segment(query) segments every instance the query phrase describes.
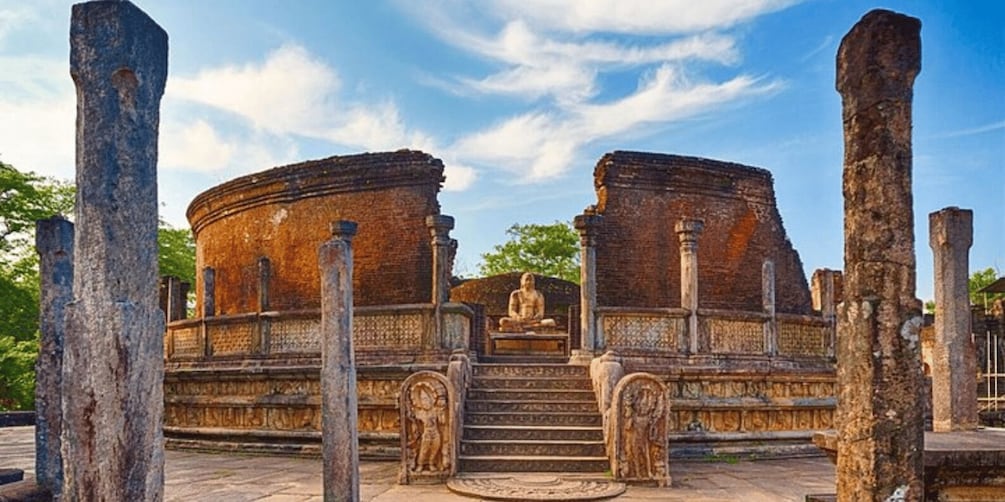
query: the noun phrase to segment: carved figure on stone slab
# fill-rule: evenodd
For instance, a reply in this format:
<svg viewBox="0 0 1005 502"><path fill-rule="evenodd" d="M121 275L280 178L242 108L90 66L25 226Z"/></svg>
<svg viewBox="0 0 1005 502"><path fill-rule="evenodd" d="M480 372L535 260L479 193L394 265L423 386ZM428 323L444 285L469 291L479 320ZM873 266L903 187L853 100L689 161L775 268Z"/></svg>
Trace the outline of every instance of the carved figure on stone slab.
<svg viewBox="0 0 1005 502"><path fill-rule="evenodd" d="M453 435L450 429L452 419L450 415L451 392L447 389L449 384L445 376L434 371L420 371L411 375L404 383L401 390L401 452L402 468L400 480L404 485L417 480L429 480L450 474L452 454Z"/></svg>
<svg viewBox="0 0 1005 502"><path fill-rule="evenodd" d="M508 316L500 319L499 326L501 332L523 332L539 327L556 327L554 319L544 319L545 307L544 296L535 289L534 277L532 273L526 272L521 277L520 288L512 292L509 297L508 310Z"/></svg>
<svg viewBox="0 0 1005 502"><path fill-rule="evenodd" d="M618 479L655 481L662 486L670 485L668 432L669 428L669 411L666 385L657 377L647 373L634 373L623 378L615 387L612 407L613 417L612 432L613 446L611 450L612 471Z"/></svg>

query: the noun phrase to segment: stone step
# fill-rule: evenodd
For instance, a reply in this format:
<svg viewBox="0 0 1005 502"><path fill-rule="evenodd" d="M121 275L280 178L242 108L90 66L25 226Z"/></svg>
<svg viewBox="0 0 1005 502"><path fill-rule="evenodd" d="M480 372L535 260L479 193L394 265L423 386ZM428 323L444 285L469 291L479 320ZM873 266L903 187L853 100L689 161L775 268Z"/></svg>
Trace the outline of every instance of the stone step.
<svg viewBox="0 0 1005 502"><path fill-rule="evenodd" d="M459 460L460 471L465 472L573 472L602 473L610 469L610 463L606 457L588 456L584 457L542 456L472 456L460 455Z"/></svg>
<svg viewBox="0 0 1005 502"><path fill-rule="evenodd" d="M509 389L487 388L473 388L468 391L467 399L473 401L570 401L595 402L595 395L592 390L578 389Z"/></svg>
<svg viewBox="0 0 1005 502"><path fill-rule="evenodd" d="M516 377L572 377L589 379L588 367L565 364L552 364L530 363L528 364L473 364L473 373L476 377L481 376Z"/></svg>
<svg viewBox="0 0 1005 502"><path fill-rule="evenodd" d="M547 414L564 412L571 413L590 413L599 414L597 403L592 400L584 401L549 401L515 400L508 401L498 400L479 400L469 399L466 403L466 412L498 412Z"/></svg>
<svg viewBox="0 0 1005 502"><path fill-rule="evenodd" d="M536 440L527 441L509 440L469 440L465 439L460 442L461 455L478 456L517 456L534 457L538 456L587 457L602 457L606 454L603 441Z"/></svg>
<svg viewBox="0 0 1005 502"><path fill-rule="evenodd" d="M556 426L552 425L538 426L516 425L465 425L463 433L463 440L520 440L524 441L541 440L603 441L603 434L601 426Z"/></svg>
<svg viewBox="0 0 1005 502"><path fill-rule="evenodd" d="M526 413L503 412L497 411L474 412L469 410L465 415L465 425L522 425L545 426L602 426L602 417L595 408L592 412L565 412L543 413L538 412Z"/></svg>
<svg viewBox="0 0 1005 502"><path fill-rule="evenodd" d="M544 355L542 354L518 355L494 354L490 355L479 356L479 363L506 364L524 364L528 363L543 364L567 364L569 359L566 355Z"/></svg>
<svg viewBox="0 0 1005 502"><path fill-rule="evenodd" d="M548 377L502 377L477 376L472 379L471 389L553 389L588 390L592 392L592 384L588 378Z"/></svg>

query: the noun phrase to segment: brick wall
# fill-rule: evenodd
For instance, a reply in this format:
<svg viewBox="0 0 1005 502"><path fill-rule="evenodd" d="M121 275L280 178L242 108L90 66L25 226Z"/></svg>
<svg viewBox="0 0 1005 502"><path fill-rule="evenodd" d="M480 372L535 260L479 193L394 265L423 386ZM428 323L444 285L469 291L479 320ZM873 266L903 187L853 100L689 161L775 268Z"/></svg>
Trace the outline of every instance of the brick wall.
<svg viewBox="0 0 1005 502"><path fill-rule="evenodd" d="M594 173L598 201L596 211L602 216L597 239L597 297L600 306L653 307L675 307L680 305L680 276L679 241L673 226L682 217L700 218L706 222L698 241L699 307L755 311L762 310L761 272L763 260L769 259L775 262L777 311L791 313L810 313L810 295L800 259L787 237L775 204L772 178L768 171L741 165L699 158L660 154L617 151L600 158Z"/></svg>
<svg viewBox="0 0 1005 502"><path fill-rule="evenodd" d="M317 257L319 245L330 238L330 222L343 218L360 224L353 242L354 262L354 300L356 305L377 305L431 302L432 253L429 234L424 221L426 216L439 213L437 195L443 178L441 161L421 152L403 151L334 157L286 166L238 178L198 195L188 208L188 217L195 233L198 271L207 266L216 269L216 315L257 311L258 305L259 277L258 260L263 257L270 259L269 308L274 311L320 307L320 279ZM204 285L197 273L197 312L201 312Z"/></svg>

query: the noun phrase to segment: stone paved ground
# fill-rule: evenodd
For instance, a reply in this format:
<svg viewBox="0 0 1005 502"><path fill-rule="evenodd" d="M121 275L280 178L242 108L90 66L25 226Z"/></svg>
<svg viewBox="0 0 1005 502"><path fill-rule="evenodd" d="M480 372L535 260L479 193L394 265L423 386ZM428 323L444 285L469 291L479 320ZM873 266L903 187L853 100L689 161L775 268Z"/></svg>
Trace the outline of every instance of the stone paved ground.
<svg viewBox="0 0 1005 502"><path fill-rule="evenodd" d="M321 501L320 459L313 459L215 454L167 451L165 501L207 501L211 502L234 501ZM672 464L673 488L630 486L617 501L722 502L733 501L756 502L802 501L805 494L834 492L834 468L825 457L818 458L747 462L676 462ZM396 484L397 463L385 461L362 461L361 466L361 492L363 501L380 502L402 501L415 502L468 501L472 499L450 493L444 485L404 486ZM0 427L0 467L15 467L34 473L33 427Z"/></svg>

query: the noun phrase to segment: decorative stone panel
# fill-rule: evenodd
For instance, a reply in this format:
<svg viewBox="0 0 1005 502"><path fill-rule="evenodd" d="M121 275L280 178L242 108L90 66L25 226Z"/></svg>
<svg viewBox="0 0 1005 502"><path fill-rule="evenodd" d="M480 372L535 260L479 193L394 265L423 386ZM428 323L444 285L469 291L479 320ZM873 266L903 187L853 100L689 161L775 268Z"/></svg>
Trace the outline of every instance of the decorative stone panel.
<svg viewBox="0 0 1005 502"><path fill-rule="evenodd" d="M680 318L656 315L604 314L601 321L607 348L633 348L678 352L679 341L683 334L684 328L684 321Z"/></svg>
<svg viewBox="0 0 1005 502"><path fill-rule="evenodd" d="M764 322L707 318L701 323L708 333L710 342L711 353L736 353L759 354L764 353Z"/></svg>
<svg viewBox="0 0 1005 502"><path fill-rule="evenodd" d="M444 375L431 371L420 371L409 376L402 384L399 405L400 413L401 463L398 482L405 484L428 482L438 483L446 480L456 469L455 461L457 440L454 436L453 415L451 411L456 398L453 387Z"/></svg>
<svg viewBox="0 0 1005 502"><path fill-rule="evenodd" d="M665 384L657 376L647 373L635 373L624 377L613 390L613 447L611 451L611 469L616 479L635 481L655 481L661 486L669 486L671 479L669 469L669 401Z"/></svg>

